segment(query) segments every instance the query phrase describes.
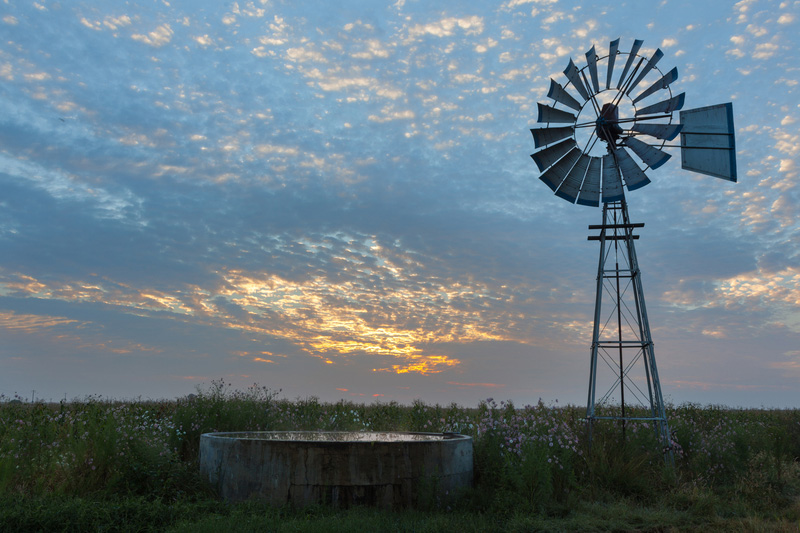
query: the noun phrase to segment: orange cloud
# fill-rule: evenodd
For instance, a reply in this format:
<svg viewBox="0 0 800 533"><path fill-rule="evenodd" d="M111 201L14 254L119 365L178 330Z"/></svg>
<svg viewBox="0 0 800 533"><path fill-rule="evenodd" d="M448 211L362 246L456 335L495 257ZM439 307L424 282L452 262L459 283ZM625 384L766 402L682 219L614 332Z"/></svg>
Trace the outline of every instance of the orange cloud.
<svg viewBox="0 0 800 533"><path fill-rule="evenodd" d="M61 325L78 323L78 321L64 317L56 317L43 315L17 314L12 311L0 312L0 326L6 329L19 330L30 333L45 328L55 327Z"/></svg>
<svg viewBox="0 0 800 533"><path fill-rule="evenodd" d="M800 369L800 362L796 361L788 361L786 362L778 362L768 363L768 367L772 368L787 369Z"/></svg>
<svg viewBox="0 0 800 533"><path fill-rule="evenodd" d="M373 369L377 371L392 372L399 374L412 373L417 373L425 375L438 373L442 372L448 368L456 366L462 363L457 359L452 359L443 355L417 355L411 357L409 361L404 364L392 365L391 369Z"/></svg>

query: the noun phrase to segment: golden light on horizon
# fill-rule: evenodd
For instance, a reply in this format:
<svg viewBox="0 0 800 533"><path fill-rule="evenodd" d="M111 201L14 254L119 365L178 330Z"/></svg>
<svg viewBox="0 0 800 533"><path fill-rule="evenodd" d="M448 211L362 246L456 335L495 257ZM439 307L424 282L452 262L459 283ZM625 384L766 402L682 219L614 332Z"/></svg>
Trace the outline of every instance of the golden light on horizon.
<svg viewBox="0 0 800 533"><path fill-rule="evenodd" d="M361 354L384 356L401 360L389 366L375 369L382 372L432 374L461 365L460 360L443 355L428 355L423 347L429 344L500 340L509 340L509 336L489 331L495 324L484 324L479 313L473 309L460 309L445 303L460 297L474 297L476 290L457 284L448 288L441 287L417 289L399 288L376 297L370 290L350 281L337 284L318 278L301 281L289 281L274 275L259 276L230 270L225 275L227 286L223 293L231 301L255 316L273 314L279 308L282 321L269 327L228 323L232 327L260 330L292 340L310 355L321 358L327 364L335 364L337 358Z"/></svg>
<svg viewBox="0 0 800 533"><path fill-rule="evenodd" d="M333 236L334 245L324 239L313 241L307 238L281 244L288 247L300 247L300 253L324 254L336 264L333 270L309 272L290 279L269 271L219 270L217 284L203 287L189 284L170 290L130 286L93 275L90 281L74 280L56 280L45 283L20 273L2 287L9 293L33 293L54 299L93 301L121 307L134 314L170 313L160 316L205 326L251 332L254 341L265 336L283 340L325 364L349 364L357 358L373 357L376 362L369 363L375 371L402 374L434 374L458 367L462 362L452 354L445 356L437 346L493 341L541 344L539 339L527 338L528 327L519 327L529 318L522 313L509 317L505 304L507 286L498 296L496 289L481 281L419 276L420 258L404 250L381 247L374 238L340 247L342 236ZM283 364L279 358L288 356L249 350L240 354L257 363Z"/></svg>
<svg viewBox="0 0 800 533"><path fill-rule="evenodd" d="M152 289L141 290L94 276L91 283L75 281L45 284L29 276L16 275L19 283L5 285L6 290L39 294L53 299L94 301L127 308L131 311L168 311L174 318L285 339L303 351L327 364L338 364L358 355L376 356L383 359L375 371L403 374L434 374L461 365L460 359L440 354L430 354L428 346L444 343L454 344L480 341L515 340L497 316L484 317L484 308L478 303L487 291L485 287L453 283L448 286L429 282L404 284L396 283L381 291L352 279L337 283L318 277L296 281L266 273L246 274L241 271L224 271L222 284L215 289L206 289L193 285L171 293ZM255 363L281 364L274 353L240 352L235 355L247 356ZM402 269L383 260L381 268L391 276L403 276Z"/></svg>
<svg viewBox="0 0 800 533"><path fill-rule="evenodd" d="M444 355L418 355L410 359L406 365L392 365L391 371L397 374L414 373L425 375L440 373L450 367L454 367L461 364L460 360L450 358ZM378 369L378 371L390 371L387 369Z"/></svg>

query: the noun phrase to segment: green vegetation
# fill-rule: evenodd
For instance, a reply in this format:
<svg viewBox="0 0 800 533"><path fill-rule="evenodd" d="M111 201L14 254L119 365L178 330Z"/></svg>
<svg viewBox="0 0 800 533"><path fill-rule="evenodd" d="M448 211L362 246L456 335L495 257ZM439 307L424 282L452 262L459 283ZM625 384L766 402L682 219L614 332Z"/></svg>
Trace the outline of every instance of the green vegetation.
<svg viewBox="0 0 800 533"><path fill-rule="evenodd" d="M255 386L240 392L219 381L188 398L170 402L135 401L115 402L92 398L60 404L30 403L0 396L0 531L170 531L175 532L240 531L798 531L800 522L800 410L739 410L683 404L668 411L676 447L676 467L667 469L650 425L628 423L625 443L617 424L596 424L592 449L588 450L582 408L539 405L518 408L510 403L488 400L473 408L415 403L407 407L394 403L356 404L348 402L320 403L316 398L285 400L272 390ZM242 430L332 430L455 431L473 436L475 449L475 486L458 500L440 504L434 499L417 509L392 511L364 508L339 510L323 507L274 509L257 502L230 504L219 501L199 476L197 463L200 435L205 432Z"/></svg>

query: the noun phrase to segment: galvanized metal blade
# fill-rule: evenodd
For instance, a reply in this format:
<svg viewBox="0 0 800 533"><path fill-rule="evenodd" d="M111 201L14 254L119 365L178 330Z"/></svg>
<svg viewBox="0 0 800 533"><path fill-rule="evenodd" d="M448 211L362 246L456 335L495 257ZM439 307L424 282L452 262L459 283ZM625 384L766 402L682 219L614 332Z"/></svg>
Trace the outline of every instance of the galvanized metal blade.
<svg viewBox="0 0 800 533"><path fill-rule="evenodd" d="M591 49L585 54L594 90L594 94L600 92L598 77L597 66L597 57L594 44Z"/></svg>
<svg viewBox="0 0 800 533"><path fill-rule="evenodd" d="M599 206L601 173L601 159L598 157L589 157L590 161L578 199L577 204L595 207Z"/></svg>
<svg viewBox="0 0 800 533"><path fill-rule="evenodd" d="M631 129L638 132L646 134L659 139L671 141L679 134L683 126L682 124L644 124L634 123Z"/></svg>
<svg viewBox="0 0 800 533"><path fill-rule="evenodd" d="M559 84L552 79L547 96L553 100L577 111L581 111L581 104L575 99Z"/></svg>
<svg viewBox="0 0 800 533"><path fill-rule="evenodd" d="M670 113L676 110L682 109L685 99L685 93L680 93L680 94L667 100L636 110L635 116L640 116L661 113Z"/></svg>
<svg viewBox="0 0 800 533"><path fill-rule="evenodd" d="M647 63L638 76L632 83L626 91L626 95L630 95L632 91L641 81L656 65L664 55L660 49L657 49L653 56Z"/></svg>
<svg viewBox="0 0 800 533"><path fill-rule="evenodd" d="M537 122L542 123L575 123L577 119L577 116L565 111L540 103L538 103L538 108L539 114Z"/></svg>
<svg viewBox="0 0 800 533"><path fill-rule="evenodd" d="M640 48L643 43L643 40L635 40L632 47L627 59L626 64L620 77L617 85L617 89L621 88L625 79L626 79L627 74L631 67Z"/></svg>
<svg viewBox="0 0 800 533"><path fill-rule="evenodd" d="M542 128L530 129L535 143L535 147L539 148L546 145L551 144L571 136L574 134L574 127L556 127L554 128Z"/></svg>
<svg viewBox="0 0 800 533"><path fill-rule="evenodd" d="M625 184L629 191L633 191L650 183L649 179L624 148L619 148L614 151L621 172L624 179Z"/></svg>
<svg viewBox="0 0 800 533"><path fill-rule="evenodd" d="M610 42L609 49L608 63L606 83L606 89L610 89L610 85L613 73L615 62L616 56L618 51L618 47L620 39L619 38L615 40Z"/></svg>
<svg viewBox="0 0 800 533"><path fill-rule="evenodd" d="M671 158L671 154L670 154L644 142L634 137L629 137L624 140L625 145L629 147L649 168L656 169L663 165L668 160Z"/></svg>
<svg viewBox="0 0 800 533"><path fill-rule="evenodd" d="M579 157L556 192L556 195L574 204L579 195L585 174L591 158L585 154L579 153Z"/></svg>
<svg viewBox="0 0 800 533"><path fill-rule="evenodd" d="M613 154L608 154L602 157L602 199L604 203L619 201L624 199L624 192L618 166Z"/></svg>
<svg viewBox="0 0 800 533"><path fill-rule="evenodd" d="M578 70L571 58L570 58L568 66L564 71L564 73L569 80L585 101L589 100L590 96L580 77Z"/></svg>
<svg viewBox="0 0 800 533"><path fill-rule="evenodd" d="M575 140L570 138L557 144L552 145L531 155L531 157L537 165L541 173L542 172L557 161L573 148L577 146Z"/></svg>
<svg viewBox="0 0 800 533"><path fill-rule="evenodd" d="M638 95L633 101L634 104L639 101L651 95L659 90L667 88L668 86L678 78L678 72L677 67L675 67L648 88Z"/></svg>
<svg viewBox="0 0 800 533"><path fill-rule="evenodd" d="M567 153L540 176L540 180L547 184L554 192L556 192L580 156L582 152L576 147Z"/></svg>

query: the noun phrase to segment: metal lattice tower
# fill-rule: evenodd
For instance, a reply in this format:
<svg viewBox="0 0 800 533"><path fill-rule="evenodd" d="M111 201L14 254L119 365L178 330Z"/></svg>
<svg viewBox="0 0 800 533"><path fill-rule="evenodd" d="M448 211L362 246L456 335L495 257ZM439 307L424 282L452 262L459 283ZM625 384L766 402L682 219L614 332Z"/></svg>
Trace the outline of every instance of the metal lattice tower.
<svg viewBox="0 0 800 533"><path fill-rule="evenodd" d="M600 230L599 235L590 235L589 240L599 241L600 247L591 355L589 388L586 416L588 424L590 443L594 423L599 420L616 420L622 423L623 440L627 421L651 421L668 462L673 463L671 440L656 363L641 278L634 243L638 238L633 229L643 227L644 223L631 223L628 215L627 204L624 200L603 204L603 224L589 226L589 230ZM605 408L600 414L597 408Z"/></svg>

